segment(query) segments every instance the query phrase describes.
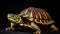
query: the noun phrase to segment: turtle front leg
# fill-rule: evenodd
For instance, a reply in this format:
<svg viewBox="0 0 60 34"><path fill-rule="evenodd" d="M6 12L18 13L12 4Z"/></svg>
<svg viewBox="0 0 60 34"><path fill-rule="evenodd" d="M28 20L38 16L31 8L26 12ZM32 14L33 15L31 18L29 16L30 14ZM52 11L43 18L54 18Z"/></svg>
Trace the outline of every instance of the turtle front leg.
<svg viewBox="0 0 60 34"><path fill-rule="evenodd" d="M41 29L40 31L39 25L38 27L35 23L31 23L31 25L27 24L21 24L19 25L23 27L24 26L27 28L31 28L37 32L32 33L35 34L41 34Z"/></svg>
<svg viewBox="0 0 60 34"><path fill-rule="evenodd" d="M57 27L53 24L50 26L50 29L53 31L59 31Z"/></svg>
<svg viewBox="0 0 60 34"><path fill-rule="evenodd" d="M14 30L14 28L13 28L15 24L14 23L10 23L10 27L9 27L5 29L6 31L9 30Z"/></svg>

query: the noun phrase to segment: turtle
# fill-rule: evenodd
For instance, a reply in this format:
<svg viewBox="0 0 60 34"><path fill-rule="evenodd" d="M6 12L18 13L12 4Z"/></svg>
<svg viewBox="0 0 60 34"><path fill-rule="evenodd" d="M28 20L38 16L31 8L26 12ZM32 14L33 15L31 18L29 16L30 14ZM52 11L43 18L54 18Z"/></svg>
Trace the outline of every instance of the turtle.
<svg viewBox="0 0 60 34"><path fill-rule="evenodd" d="M41 34L41 30L39 26L37 25L41 25L45 27L51 25L50 26L50 29L53 31L58 31L58 28L54 25L54 21L51 17L49 13L43 9L34 7L29 7L23 10L18 14L9 14L7 15L7 19L11 22L10 25L10 27L6 28L6 32L8 30L12 30L10 29L14 30L13 26L14 28L14 24L15 26L17 24L21 26L22 28L23 26L27 28L31 28L36 31L32 34ZM23 20L23 18L24 18L24 19ZM45 25L46 25L47 26L45 26Z"/></svg>

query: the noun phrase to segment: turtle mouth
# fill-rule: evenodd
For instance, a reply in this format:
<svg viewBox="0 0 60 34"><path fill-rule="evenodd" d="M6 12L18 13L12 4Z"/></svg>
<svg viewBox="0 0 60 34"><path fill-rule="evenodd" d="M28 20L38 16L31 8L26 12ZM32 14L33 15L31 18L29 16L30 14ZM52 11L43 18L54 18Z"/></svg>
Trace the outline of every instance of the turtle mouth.
<svg viewBox="0 0 60 34"><path fill-rule="evenodd" d="M9 17L8 20L9 20L13 21L14 19Z"/></svg>

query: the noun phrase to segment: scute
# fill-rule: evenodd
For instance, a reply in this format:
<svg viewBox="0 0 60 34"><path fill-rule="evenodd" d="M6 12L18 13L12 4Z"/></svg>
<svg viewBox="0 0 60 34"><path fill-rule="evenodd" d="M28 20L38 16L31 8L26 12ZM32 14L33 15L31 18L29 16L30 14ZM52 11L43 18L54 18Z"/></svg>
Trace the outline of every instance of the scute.
<svg viewBox="0 0 60 34"><path fill-rule="evenodd" d="M42 9L33 7L29 7L24 10L20 12L22 13L20 13L22 17L23 17L31 21L33 21L40 24L51 24L55 22L51 19L51 18L49 14L49 13Z"/></svg>

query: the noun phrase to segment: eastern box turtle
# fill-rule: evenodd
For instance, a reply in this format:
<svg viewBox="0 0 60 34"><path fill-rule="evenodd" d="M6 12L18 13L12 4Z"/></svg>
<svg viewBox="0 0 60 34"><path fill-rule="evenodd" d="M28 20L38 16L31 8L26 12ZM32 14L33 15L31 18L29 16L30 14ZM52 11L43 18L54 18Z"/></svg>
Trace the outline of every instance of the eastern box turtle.
<svg viewBox="0 0 60 34"><path fill-rule="evenodd" d="M34 34L40 34L41 33L41 30L40 27L38 25L41 25L44 26L47 25L47 26L50 25L50 27L52 31L55 31L55 30L58 31L57 27L53 23L55 22L51 19L50 15L45 10L39 8L35 8L35 7L29 7L20 12L19 14L9 14L7 16L8 19L11 22L10 27L6 28L6 30L11 30L11 29L14 30L13 26L14 27L14 25L18 24L19 25L22 26L22 27L25 26L26 28L31 28L37 32L34 32ZM22 18L22 17L24 17ZM23 18L25 18L23 19ZM27 22L25 23L25 22ZM37 24L39 24L37 25Z"/></svg>

